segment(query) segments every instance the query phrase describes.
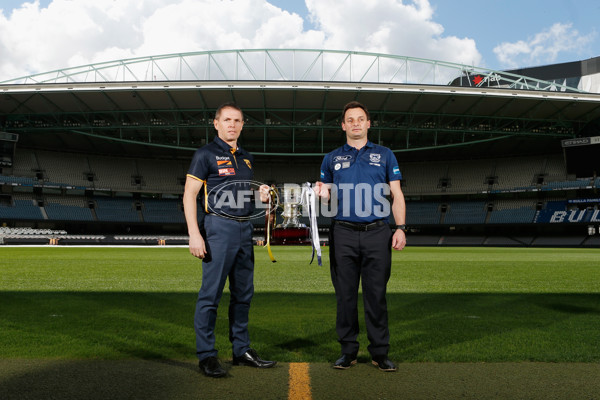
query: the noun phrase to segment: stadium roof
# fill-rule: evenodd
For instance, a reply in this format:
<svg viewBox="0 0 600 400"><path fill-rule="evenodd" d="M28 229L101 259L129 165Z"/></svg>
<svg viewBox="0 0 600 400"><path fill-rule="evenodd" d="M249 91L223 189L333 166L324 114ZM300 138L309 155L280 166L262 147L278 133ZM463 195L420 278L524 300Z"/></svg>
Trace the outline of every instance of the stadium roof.
<svg viewBox="0 0 600 400"><path fill-rule="evenodd" d="M19 144L28 147L111 153L168 152L174 149L189 152L210 140L214 134L212 123L215 109L225 101L236 101L244 110L246 120L241 144L256 155L318 155L326 153L344 141L340 128L340 110L350 100L362 101L371 110L371 140L384 144L396 152L412 152L443 148L458 152L502 147L504 142L513 147L526 142L557 144L562 139L577 137L597 128L600 112L600 95L556 83L510 73L439 61L370 53L340 51L263 49L200 52L136 58L63 69L0 82L0 130L19 135Z"/></svg>

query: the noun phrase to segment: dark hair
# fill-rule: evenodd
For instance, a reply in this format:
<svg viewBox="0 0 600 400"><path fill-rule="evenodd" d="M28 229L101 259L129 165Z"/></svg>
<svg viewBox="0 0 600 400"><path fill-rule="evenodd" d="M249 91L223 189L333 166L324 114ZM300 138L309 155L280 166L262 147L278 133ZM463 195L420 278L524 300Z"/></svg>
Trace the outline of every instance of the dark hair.
<svg viewBox="0 0 600 400"><path fill-rule="evenodd" d="M219 119L222 110L226 108L232 108L239 111L242 115L242 120L243 118L243 112L241 108L234 102L226 102L217 108L215 115L215 119Z"/></svg>
<svg viewBox="0 0 600 400"><path fill-rule="evenodd" d="M357 101L352 101L348 103L344 106L344 107L342 115L342 121L345 121L345 115L348 109L361 108L365 113L368 121L369 119L370 121L370 116L369 112L365 106L359 102Z"/></svg>

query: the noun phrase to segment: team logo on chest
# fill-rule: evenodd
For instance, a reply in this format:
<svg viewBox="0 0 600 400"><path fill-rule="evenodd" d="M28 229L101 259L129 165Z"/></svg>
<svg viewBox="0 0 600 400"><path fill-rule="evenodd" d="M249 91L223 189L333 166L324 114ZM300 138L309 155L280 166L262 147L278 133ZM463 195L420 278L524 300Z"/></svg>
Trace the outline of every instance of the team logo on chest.
<svg viewBox="0 0 600 400"><path fill-rule="evenodd" d="M244 159L244 161L250 170L251 168L252 170L252 167L250 161L248 159Z"/></svg>
<svg viewBox="0 0 600 400"><path fill-rule="evenodd" d="M374 153L370 153L369 155L370 165L381 166L380 162L381 160L381 154Z"/></svg>

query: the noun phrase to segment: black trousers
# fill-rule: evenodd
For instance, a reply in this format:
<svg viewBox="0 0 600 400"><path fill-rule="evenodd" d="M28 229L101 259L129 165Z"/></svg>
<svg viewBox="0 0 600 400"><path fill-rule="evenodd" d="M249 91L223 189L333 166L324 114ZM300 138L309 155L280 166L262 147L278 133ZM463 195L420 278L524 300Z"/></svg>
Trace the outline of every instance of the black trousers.
<svg viewBox="0 0 600 400"><path fill-rule="evenodd" d="M337 301L336 330L341 347L342 353L357 354L359 347L357 339L359 333L358 312L357 308L359 283L362 279L362 286L366 328L369 341L368 351L372 356L387 355L389 350L389 334L386 295L386 288L391 274L391 243L392 233L389 225L383 225L369 231L356 231L348 227L334 223L330 230L330 257L331 275Z"/></svg>

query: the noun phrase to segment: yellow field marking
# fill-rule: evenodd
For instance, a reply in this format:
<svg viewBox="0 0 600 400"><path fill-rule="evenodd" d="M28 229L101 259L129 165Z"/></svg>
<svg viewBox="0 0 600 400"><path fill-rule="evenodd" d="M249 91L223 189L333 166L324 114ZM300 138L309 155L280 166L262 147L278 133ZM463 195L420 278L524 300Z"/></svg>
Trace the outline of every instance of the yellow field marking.
<svg viewBox="0 0 600 400"><path fill-rule="evenodd" d="M288 400L311 400L312 398L310 383L309 368L309 363L289 363L289 387Z"/></svg>

